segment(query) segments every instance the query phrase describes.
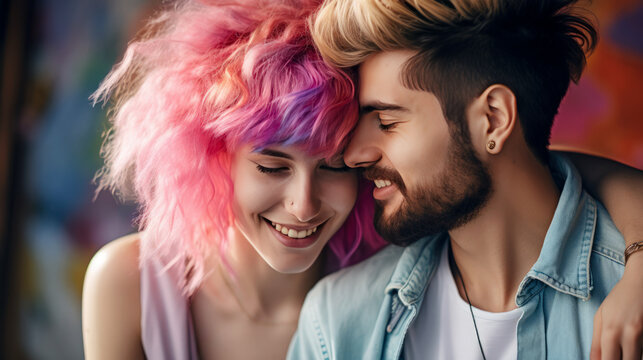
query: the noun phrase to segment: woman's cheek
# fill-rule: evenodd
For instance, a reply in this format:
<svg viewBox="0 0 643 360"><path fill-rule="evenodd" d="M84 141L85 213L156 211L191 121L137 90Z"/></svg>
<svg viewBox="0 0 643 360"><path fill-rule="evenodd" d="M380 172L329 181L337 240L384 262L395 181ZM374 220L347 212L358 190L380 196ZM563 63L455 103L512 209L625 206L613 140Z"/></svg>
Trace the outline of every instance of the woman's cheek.
<svg viewBox="0 0 643 360"><path fill-rule="evenodd" d="M240 210L248 215L250 213L255 215L264 211L275 205L279 201L278 196L278 189L279 185L269 177L259 173L255 168L247 167L237 171L234 181L234 196L237 209L237 213ZM241 214L236 214L237 218Z"/></svg>
<svg viewBox="0 0 643 360"><path fill-rule="evenodd" d="M329 183L326 192L330 195L328 201L332 203L332 207L338 212L342 212L345 217L351 211L357 198L358 188L358 179L356 174L352 173L348 175Z"/></svg>

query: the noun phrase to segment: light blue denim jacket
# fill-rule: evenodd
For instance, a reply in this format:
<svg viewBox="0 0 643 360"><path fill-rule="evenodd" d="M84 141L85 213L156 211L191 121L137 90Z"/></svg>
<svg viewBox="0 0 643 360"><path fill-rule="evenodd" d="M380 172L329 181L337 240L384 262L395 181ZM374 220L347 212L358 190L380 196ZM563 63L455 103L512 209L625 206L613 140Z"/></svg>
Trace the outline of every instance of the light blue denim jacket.
<svg viewBox="0 0 643 360"><path fill-rule="evenodd" d="M518 359L588 359L591 345L594 313L611 289L622 276L624 268L624 241L603 206L583 191L580 177L569 161L560 155L551 154L551 169L555 180L562 188L559 202L538 259L519 286L515 302L524 311L517 328ZM318 283L308 295L301 313L298 329L290 346L288 359L297 360L320 359L401 359L406 332L418 313L427 287L439 262L440 251L448 238L445 234L422 239L407 248L390 246L363 263L328 276Z"/></svg>

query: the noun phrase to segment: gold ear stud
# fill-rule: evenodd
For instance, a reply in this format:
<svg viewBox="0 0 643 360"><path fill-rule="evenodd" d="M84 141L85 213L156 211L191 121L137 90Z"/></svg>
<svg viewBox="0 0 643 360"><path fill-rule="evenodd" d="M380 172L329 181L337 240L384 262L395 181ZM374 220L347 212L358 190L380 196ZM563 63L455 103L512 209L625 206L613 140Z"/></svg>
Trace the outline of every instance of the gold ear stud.
<svg viewBox="0 0 643 360"><path fill-rule="evenodd" d="M494 140L490 140L487 144L487 146L489 150L493 150L496 146L496 142Z"/></svg>

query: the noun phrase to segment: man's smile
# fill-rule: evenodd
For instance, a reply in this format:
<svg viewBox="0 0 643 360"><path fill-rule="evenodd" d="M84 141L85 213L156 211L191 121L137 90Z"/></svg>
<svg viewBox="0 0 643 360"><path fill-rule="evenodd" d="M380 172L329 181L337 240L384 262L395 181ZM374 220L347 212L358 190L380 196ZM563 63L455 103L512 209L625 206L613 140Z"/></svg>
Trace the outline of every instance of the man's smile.
<svg viewBox="0 0 643 360"><path fill-rule="evenodd" d="M390 180L376 179L372 181L374 181L376 187L379 188L383 188L392 185L391 181Z"/></svg>

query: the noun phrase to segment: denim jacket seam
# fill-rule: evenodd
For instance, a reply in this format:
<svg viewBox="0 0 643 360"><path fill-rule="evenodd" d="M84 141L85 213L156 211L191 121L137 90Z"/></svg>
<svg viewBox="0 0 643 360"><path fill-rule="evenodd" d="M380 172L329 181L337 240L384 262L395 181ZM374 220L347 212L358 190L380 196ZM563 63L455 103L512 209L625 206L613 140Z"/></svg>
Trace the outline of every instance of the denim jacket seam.
<svg viewBox="0 0 643 360"><path fill-rule="evenodd" d="M319 342L320 350L322 359L326 360L330 360L330 354L328 348L324 339L323 334L321 329L321 325L317 317L314 317L313 320L318 342Z"/></svg>
<svg viewBox="0 0 643 360"><path fill-rule="evenodd" d="M395 292L399 292L403 284L398 283L400 282L397 282L393 283L389 283L385 289L385 295L394 293Z"/></svg>
<svg viewBox="0 0 643 360"><path fill-rule="evenodd" d="M399 289L398 295L403 294L406 301L402 302L410 305L415 303L420 296L424 287L421 281L417 281L422 277L422 268L424 268L425 262L429 260L424 253L419 256L410 273L404 285ZM402 296L399 297L402 299Z"/></svg>
<svg viewBox="0 0 643 360"><path fill-rule="evenodd" d="M590 272L590 260L592 248L596 234L597 214L597 207L595 201L591 196L585 195L587 199L587 203L585 227L581 247L581 257L579 261L578 277L579 287L580 291L585 291L583 298L589 298L589 290L591 287Z"/></svg>
<svg viewBox="0 0 643 360"><path fill-rule="evenodd" d="M522 293L516 296L516 303L518 306L522 306L530 301L533 297L537 295L541 292L545 285L541 280L536 277L532 277L531 281L536 281L534 285L530 284L528 287L524 287Z"/></svg>
<svg viewBox="0 0 643 360"><path fill-rule="evenodd" d="M385 292L391 294L395 289L399 295L399 292L407 286L410 281L411 276L415 267L416 267L419 260L422 256L418 256L413 263L410 270L407 272L402 273L398 273L394 271L391 277L391 280L385 289ZM404 252L401 257L404 258Z"/></svg>
<svg viewBox="0 0 643 360"><path fill-rule="evenodd" d="M392 284L387 287L388 291L387 294L392 297L390 312L390 319L386 326L387 333L391 334L400 322L404 316L405 311L413 311L418 301L422 299L426 293L426 289L434 275L437 266L438 265L432 266L431 273L426 275L426 279L421 286L421 291L406 304L401 295L401 287L397 287L398 284ZM420 258L425 257L428 264L428 256L423 253L416 262L411 273L417 269ZM405 283L408 284L409 280Z"/></svg>
<svg viewBox="0 0 643 360"><path fill-rule="evenodd" d="M572 287L566 284L562 283L558 281L554 278L544 273L536 271L532 271L538 276L533 277L541 281L547 285L560 292L578 297L584 299L588 298L588 291L583 292L583 291L577 288Z"/></svg>
<svg viewBox="0 0 643 360"><path fill-rule="evenodd" d="M390 294L391 298L391 306L389 316L389 320L386 327L386 332L390 334L397 326L403 314L405 307L402 301L399 297L399 292L394 294Z"/></svg>
<svg viewBox="0 0 643 360"><path fill-rule="evenodd" d="M399 358L403 351L404 339L409 328L411 324L419 312L413 304L409 306L405 306L405 310L402 315L400 319L403 325L405 325L404 328L399 330L402 336L398 336L401 340L396 341L395 350L396 357ZM405 319L404 317L404 313L408 313Z"/></svg>
<svg viewBox="0 0 643 360"><path fill-rule="evenodd" d="M600 246L595 246L592 252L599 256L601 256L609 260L617 263L620 265L624 265L624 258L622 254L611 249L606 247Z"/></svg>
<svg viewBox="0 0 643 360"><path fill-rule="evenodd" d="M404 283L399 287L397 295L405 306L411 305L416 303L425 291L435 270L437 264L434 260L430 275L427 273L431 257L437 258L435 254L427 253L426 248L431 246L431 241L440 241L441 236L426 243L422 248L420 254L415 261ZM419 279L425 274L423 281L413 281L413 279ZM412 281L416 284L411 285ZM442 246L446 246L443 243Z"/></svg>

